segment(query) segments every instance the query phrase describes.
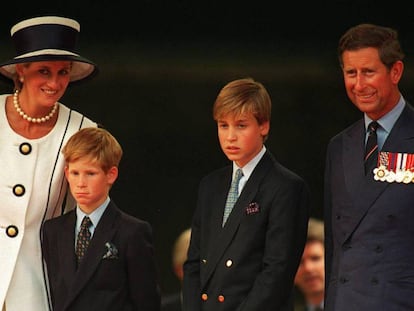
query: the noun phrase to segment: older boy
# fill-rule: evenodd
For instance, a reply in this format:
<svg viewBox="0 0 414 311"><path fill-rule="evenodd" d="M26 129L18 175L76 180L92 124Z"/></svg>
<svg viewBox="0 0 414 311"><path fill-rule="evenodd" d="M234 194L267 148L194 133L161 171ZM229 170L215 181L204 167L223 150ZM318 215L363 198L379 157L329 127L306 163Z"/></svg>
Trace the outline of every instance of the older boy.
<svg viewBox="0 0 414 311"><path fill-rule="evenodd" d="M193 218L191 239L187 260L184 266L184 279L183 294L185 311L211 311L292 310L293 306L292 290L294 277L300 261L306 238L309 209L308 202L308 188L303 179L281 165L266 148L264 144L270 130L271 100L263 85L251 79L241 79L230 82L220 92L214 104L213 114L218 126L218 135L221 148L232 164L216 171L203 178L200 184L197 207ZM241 179L235 178L237 174Z"/></svg>
<svg viewBox="0 0 414 311"><path fill-rule="evenodd" d="M64 215L45 222L43 230L43 252L48 271L51 301L54 311L84 310L153 311L160 310L160 301L152 241L152 229L148 223L123 213L109 197L109 192L118 175L118 167L122 154L122 149L114 137L103 128L85 128L73 135L62 150L66 162L65 173L72 193L77 203L77 208Z"/></svg>

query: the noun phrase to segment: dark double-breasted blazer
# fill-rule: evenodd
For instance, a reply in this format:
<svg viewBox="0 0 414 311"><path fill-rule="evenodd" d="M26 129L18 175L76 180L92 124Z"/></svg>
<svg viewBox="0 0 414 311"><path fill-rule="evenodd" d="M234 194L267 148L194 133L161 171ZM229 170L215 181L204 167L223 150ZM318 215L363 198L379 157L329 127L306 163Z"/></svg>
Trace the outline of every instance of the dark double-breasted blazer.
<svg viewBox="0 0 414 311"><path fill-rule="evenodd" d="M375 180L372 171L365 176L363 159L365 132L364 123L362 119L333 138L328 145L325 175L325 204L326 276L325 311L361 310L392 311L414 310L414 184L412 179L409 183ZM414 110L407 104L389 134L382 148L383 152L414 154Z"/></svg>
<svg viewBox="0 0 414 311"><path fill-rule="evenodd" d="M99 311L131 311L156 311L160 310L160 297L152 238L152 230L150 224L126 214L117 208L113 201L110 201L95 230L87 251L81 263L76 268L75 249L75 232L76 214L75 210L57 218L45 222L43 230L43 253L48 271L51 299L54 311Z"/></svg>
<svg viewBox="0 0 414 311"><path fill-rule="evenodd" d="M277 162L270 152L266 151L245 185L224 227L222 227L223 212L232 177L232 166L220 169L203 178L199 186L198 201L192 224L192 232L187 261L184 265L183 302L185 311L255 311L293 310L292 294L293 290L293 281L302 253L306 237L309 212L309 190L304 180Z"/></svg>

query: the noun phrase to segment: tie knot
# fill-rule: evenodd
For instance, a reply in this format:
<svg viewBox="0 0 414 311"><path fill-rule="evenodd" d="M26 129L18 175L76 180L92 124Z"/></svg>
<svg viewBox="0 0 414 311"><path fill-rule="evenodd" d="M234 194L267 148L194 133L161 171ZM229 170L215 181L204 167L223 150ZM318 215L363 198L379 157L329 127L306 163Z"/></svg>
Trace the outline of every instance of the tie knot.
<svg viewBox="0 0 414 311"><path fill-rule="evenodd" d="M376 121L372 121L368 126L369 133L372 134L370 133L375 133L379 126L379 125Z"/></svg>
<svg viewBox="0 0 414 311"><path fill-rule="evenodd" d="M92 224L92 223L89 217L87 216L85 216L82 221L81 224L81 229L89 228Z"/></svg>
<svg viewBox="0 0 414 311"><path fill-rule="evenodd" d="M234 180L237 182L239 182L242 177L243 177L243 173L242 168L241 170L240 168L236 170L235 176Z"/></svg>

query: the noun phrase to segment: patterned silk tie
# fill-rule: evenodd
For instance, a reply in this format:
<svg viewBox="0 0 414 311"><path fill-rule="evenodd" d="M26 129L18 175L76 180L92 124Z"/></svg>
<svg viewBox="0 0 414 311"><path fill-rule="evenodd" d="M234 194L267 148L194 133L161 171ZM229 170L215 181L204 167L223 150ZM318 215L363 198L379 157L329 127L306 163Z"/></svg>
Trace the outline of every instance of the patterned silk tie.
<svg viewBox="0 0 414 311"><path fill-rule="evenodd" d="M365 174L367 174L371 168L373 168L375 160L379 157L378 156L377 133L376 132L379 126L379 124L375 121L373 121L369 124L368 129L368 139L366 145L364 162L365 160Z"/></svg>
<svg viewBox="0 0 414 311"><path fill-rule="evenodd" d="M85 254L90 242L91 234L89 230L89 227L93 224L88 216L85 216L82 221L79 233L78 234L76 248L76 254L78 263L80 262Z"/></svg>
<svg viewBox="0 0 414 311"><path fill-rule="evenodd" d="M243 177L243 173L241 169L237 169L236 172L235 176L231 184L231 186L228 194L224 212L222 226L224 226L231 212L233 207L239 196L238 189L240 179Z"/></svg>

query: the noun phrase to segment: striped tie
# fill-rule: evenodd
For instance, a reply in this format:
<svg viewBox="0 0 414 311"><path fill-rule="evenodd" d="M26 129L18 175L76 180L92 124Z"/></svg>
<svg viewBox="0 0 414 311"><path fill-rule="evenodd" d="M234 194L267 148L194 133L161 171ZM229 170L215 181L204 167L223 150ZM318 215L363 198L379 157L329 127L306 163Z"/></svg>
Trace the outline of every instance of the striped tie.
<svg viewBox="0 0 414 311"><path fill-rule="evenodd" d="M231 184L231 186L228 194L224 212L222 226L226 223L227 219L229 216L233 207L237 200L239 195L238 190L239 182L241 178L242 176L243 178L243 173L241 169L237 169L235 176Z"/></svg>
<svg viewBox="0 0 414 311"><path fill-rule="evenodd" d="M379 126L379 125L376 121L372 121L369 125L368 128L368 139L366 145L364 162L365 160L365 174L367 174L370 169L373 168L375 161L378 157L377 133L376 132Z"/></svg>

